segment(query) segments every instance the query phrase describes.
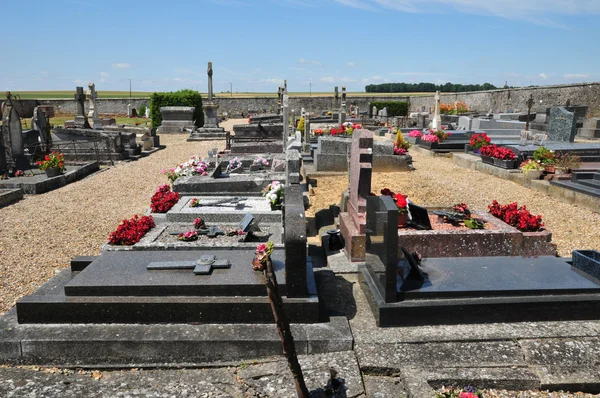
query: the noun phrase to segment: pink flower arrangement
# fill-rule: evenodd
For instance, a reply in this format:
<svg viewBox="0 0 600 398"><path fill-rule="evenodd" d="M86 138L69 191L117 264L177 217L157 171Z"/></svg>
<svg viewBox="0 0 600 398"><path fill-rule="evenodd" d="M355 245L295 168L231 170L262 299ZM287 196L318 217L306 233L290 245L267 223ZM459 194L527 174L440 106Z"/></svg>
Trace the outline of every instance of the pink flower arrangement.
<svg viewBox="0 0 600 398"><path fill-rule="evenodd" d="M422 137L423 134L418 130L411 130L408 135L409 137L418 138Z"/></svg>
<svg viewBox="0 0 600 398"><path fill-rule="evenodd" d="M395 146L394 149L394 154L397 155L406 155L407 153L406 149L402 148L399 148Z"/></svg>
<svg viewBox="0 0 600 398"><path fill-rule="evenodd" d="M205 229L206 227L205 221L199 217L195 219L193 223L194 224L194 228L198 230L199 229Z"/></svg>
<svg viewBox="0 0 600 398"><path fill-rule="evenodd" d="M436 135L432 134L427 134L423 136L422 135L421 139L426 142L436 143L439 142L439 138Z"/></svg>
<svg viewBox="0 0 600 398"><path fill-rule="evenodd" d="M21 170L17 170L15 173L15 177L20 177L24 175L24 172Z"/></svg>
<svg viewBox="0 0 600 398"><path fill-rule="evenodd" d="M184 233L180 233L177 237L178 240L185 241L195 241L198 239L198 235L196 231L192 230Z"/></svg>

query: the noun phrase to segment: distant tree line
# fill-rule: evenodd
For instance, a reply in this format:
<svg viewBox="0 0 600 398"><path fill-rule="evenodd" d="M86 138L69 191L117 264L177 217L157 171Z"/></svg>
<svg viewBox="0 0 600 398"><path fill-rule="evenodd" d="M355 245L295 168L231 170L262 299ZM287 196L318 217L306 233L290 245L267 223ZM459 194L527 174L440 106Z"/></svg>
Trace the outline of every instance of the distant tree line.
<svg viewBox="0 0 600 398"><path fill-rule="evenodd" d="M437 85L433 83L425 83L387 83L366 85L365 89L367 93L381 93L392 92L396 93L429 92L434 92L438 91L445 92L466 92L490 90L498 89L495 86L489 83L479 84L469 84L467 85L448 83L441 85Z"/></svg>

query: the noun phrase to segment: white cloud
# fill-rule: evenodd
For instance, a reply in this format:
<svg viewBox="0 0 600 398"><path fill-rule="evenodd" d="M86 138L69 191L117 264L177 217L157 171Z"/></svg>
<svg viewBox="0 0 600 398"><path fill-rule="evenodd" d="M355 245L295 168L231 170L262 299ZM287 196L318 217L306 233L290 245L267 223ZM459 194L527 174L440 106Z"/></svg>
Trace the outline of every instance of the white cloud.
<svg viewBox="0 0 600 398"><path fill-rule="evenodd" d="M40 72L40 75L44 76L48 76L49 74L49 72L47 71L44 71Z"/></svg>
<svg viewBox="0 0 600 398"><path fill-rule="evenodd" d="M576 73L574 74L567 74L563 75L564 78L569 79L585 79L589 77L589 74L584 74Z"/></svg>
<svg viewBox="0 0 600 398"><path fill-rule="evenodd" d="M326 76L328 77L321 77L319 80L323 82L329 83L333 83L335 82L335 78L331 76Z"/></svg>
<svg viewBox="0 0 600 398"><path fill-rule="evenodd" d="M109 76L109 74L105 72L100 72L99 74L101 78L100 81L102 83L106 82L106 80Z"/></svg>
<svg viewBox="0 0 600 398"><path fill-rule="evenodd" d="M538 24L559 27L564 27L551 17L562 15L581 15L600 14L600 0L532 0L528 1L516 0L504 0L500 1L494 0L333 0L340 4L351 7L370 10L385 9L414 13L426 13L437 9L441 12L448 10L483 15L491 15L516 20L523 20Z"/></svg>
<svg viewBox="0 0 600 398"><path fill-rule="evenodd" d="M298 61L299 64L302 64L318 66L322 66L322 63L319 61L309 60L303 59L305 58L300 58Z"/></svg>
<svg viewBox="0 0 600 398"><path fill-rule="evenodd" d="M131 68L132 66L131 64L127 63L113 63L112 66L112 68L119 69L124 69Z"/></svg>
<svg viewBox="0 0 600 398"><path fill-rule="evenodd" d="M76 79L72 81L74 82L73 83L77 84L81 84L84 82L80 79Z"/></svg>
<svg viewBox="0 0 600 398"><path fill-rule="evenodd" d="M267 79L262 79L258 82L262 83L273 84L283 85L284 81L284 79L280 78L269 78Z"/></svg>
<svg viewBox="0 0 600 398"><path fill-rule="evenodd" d="M379 76L373 76L371 77L362 79L362 83L366 83L364 84L371 83L377 83L382 82L389 79L384 79L383 77Z"/></svg>
<svg viewBox="0 0 600 398"><path fill-rule="evenodd" d="M355 63L353 62L349 62L347 63L348 67L354 67L355 65Z"/></svg>
<svg viewBox="0 0 600 398"><path fill-rule="evenodd" d="M539 76L540 78L544 80L548 79L548 75L544 73L540 73Z"/></svg>

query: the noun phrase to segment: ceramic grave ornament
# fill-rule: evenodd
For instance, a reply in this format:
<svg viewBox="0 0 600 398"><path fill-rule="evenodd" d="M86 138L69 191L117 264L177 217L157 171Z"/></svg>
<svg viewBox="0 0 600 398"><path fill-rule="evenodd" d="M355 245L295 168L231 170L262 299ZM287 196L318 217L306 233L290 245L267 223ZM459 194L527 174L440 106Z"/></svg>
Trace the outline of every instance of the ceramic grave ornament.
<svg viewBox="0 0 600 398"><path fill-rule="evenodd" d="M95 85L92 81L88 85L88 124L94 129L101 129L102 125L101 121L98 115L98 112L96 107L97 93L95 89Z"/></svg>

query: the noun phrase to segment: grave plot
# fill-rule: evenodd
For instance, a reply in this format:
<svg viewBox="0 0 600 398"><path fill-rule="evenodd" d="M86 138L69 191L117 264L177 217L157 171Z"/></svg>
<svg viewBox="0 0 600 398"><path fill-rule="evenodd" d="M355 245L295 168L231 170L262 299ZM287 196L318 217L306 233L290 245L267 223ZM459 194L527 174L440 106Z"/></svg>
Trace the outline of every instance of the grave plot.
<svg viewBox="0 0 600 398"><path fill-rule="evenodd" d="M103 249L108 251L153 250L193 250L216 249L226 250L240 248L252 249L259 243L271 242L277 247L282 247L283 228L281 222L281 212L279 211L277 222L260 222L265 218L261 216L256 217L248 212L239 223L226 222L227 217L223 217L222 213L206 213L209 217L205 215L195 215L194 221L184 222L168 222L160 223L151 230L137 243L131 246L105 245ZM214 221L207 221L209 218Z"/></svg>
<svg viewBox="0 0 600 398"><path fill-rule="evenodd" d="M0 208L4 207L17 202L23 198L23 191L20 189L0 189Z"/></svg>
<svg viewBox="0 0 600 398"><path fill-rule="evenodd" d="M0 189L20 189L26 194L41 194L61 187L84 178L98 171L99 169L99 162L92 162L79 166L69 165L65 166L63 172L58 175L50 177L45 172L34 169L24 171L22 175L11 177L6 179L0 180Z"/></svg>
<svg viewBox="0 0 600 398"><path fill-rule="evenodd" d="M349 153L352 142L351 138L328 137L319 137L318 142L318 146L314 153L314 171L318 172L329 171L347 171L349 162ZM373 171L378 172L405 171L410 171L413 169L412 162L412 157L408 154L400 156L394 154L394 147L393 142L385 141L374 141L373 146Z"/></svg>
<svg viewBox="0 0 600 398"><path fill-rule="evenodd" d="M391 197L371 197L368 204L367 221L367 253L365 263L359 264L359 275L360 283L379 326L396 326L554 320L595 319L600 318L600 281L597 277L599 271L596 266L576 268L561 258L547 256L525 257L425 258L421 264L419 257L403 250L405 261L400 263L397 248L402 242L397 231L398 208Z"/></svg>
<svg viewBox="0 0 600 398"><path fill-rule="evenodd" d="M251 213L255 217L260 218L260 222L280 222L282 213L281 210L272 210L268 202L264 197L242 196L237 197L225 196L183 196L176 205L166 213L166 221L173 222L193 222L198 216L207 222L219 223L236 222L241 222L244 217L247 213Z"/></svg>
<svg viewBox="0 0 600 398"><path fill-rule="evenodd" d="M248 174L238 173L231 173L223 162L216 164L215 168L210 175L202 176L193 176L179 177L173 184L173 190L183 195L202 195L231 196L257 196L273 181L278 181L285 182L284 163L281 163L281 172L277 171L256 171ZM273 166L271 170L276 169Z"/></svg>

